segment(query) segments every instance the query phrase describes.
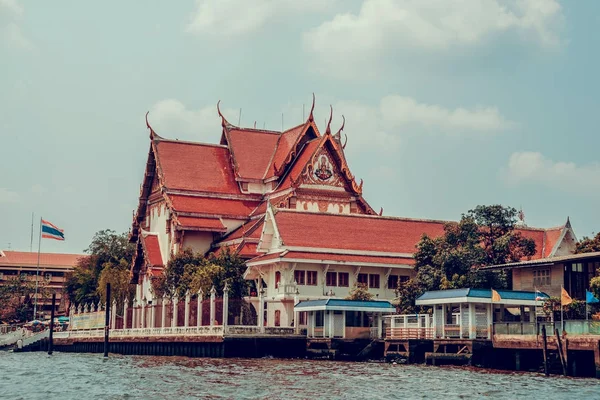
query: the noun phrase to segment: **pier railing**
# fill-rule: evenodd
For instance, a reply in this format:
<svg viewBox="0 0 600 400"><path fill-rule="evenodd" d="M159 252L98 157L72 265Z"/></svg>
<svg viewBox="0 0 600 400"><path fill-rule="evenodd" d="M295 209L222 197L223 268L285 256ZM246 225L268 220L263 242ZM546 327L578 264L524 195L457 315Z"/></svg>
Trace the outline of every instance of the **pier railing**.
<svg viewBox="0 0 600 400"><path fill-rule="evenodd" d="M385 334L385 339L398 339L402 340L407 339L434 339L434 328L410 328L396 327L394 328L387 328Z"/></svg>
<svg viewBox="0 0 600 400"><path fill-rule="evenodd" d="M567 320L561 325L560 321L552 322L498 322L493 324L494 335L541 335L542 326L546 325L546 332L553 332L558 328L560 332L564 327L564 331L568 334L573 335L600 335L600 321L590 320Z"/></svg>

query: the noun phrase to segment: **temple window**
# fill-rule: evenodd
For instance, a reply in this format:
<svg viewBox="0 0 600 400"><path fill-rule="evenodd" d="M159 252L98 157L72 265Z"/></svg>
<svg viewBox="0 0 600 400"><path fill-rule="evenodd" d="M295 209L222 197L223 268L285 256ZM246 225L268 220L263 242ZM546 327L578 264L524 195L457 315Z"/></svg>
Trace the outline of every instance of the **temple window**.
<svg viewBox="0 0 600 400"><path fill-rule="evenodd" d="M397 289L398 287L398 276L396 275L390 275L388 279L388 288L391 289Z"/></svg>
<svg viewBox="0 0 600 400"><path fill-rule="evenodd" d="M368 275L366 274L358 274L357 281L357 283L361 284L368 285Z"/></svg>
<svg viewBox="0 0 600 400"><path fill-rule="evenodd" d="M280 326L281 312L280 310L275 310L274 319L275 319L274 324L276 327Z"/></svg>
<svg viewBox="0 0 600 400"><path fill-rule="evenodd" d="M378 274L369 274L369 287L372 288L380 288L380 275Z"/></svg>
<svg viewBox="0 0 600 400"><path fill-rule="evenodd" d="M294 278L296 282L296 284L301 285L305 285L305 279L306 271L302 270L295 270L294 273Z"/></svg>
<svg viewBox="0 0 600 400"><path fill-rule="evenodd" d="M276 271L275 276L275 287L277 288L279 285L281 279L281 275L280 271Z"/></svg>
<svg viewBox="0 0 600 400"><path fill-rule="evenodd" d="M307 323L307 312L299 312L299 325L306 325Z"/></svg>
<svg viewBox="0 0 600 400"><path fill-rule="evenodd" d="M342 272L338 273L338 286L343 287L348 287L349 285L349 273L345 272Z"/></svg>
<svg viewBox="0 0 600 400"><path fill-rule="evenodd" d="M550 286L551 284L551 278L550 269L542 269L538 270L534 270L533 273L533 283L535 287L542 286Z"/></svg>
<svg viewBox="0 0 600 400"><path fill-rule="evenodd" d="M309 285L316 286L317 284L317 271L306 271L306 284Z"/></svg>
<svg viewBox="0 0 600 400"><path fill-rule="evenodd" d="M327 272L326 279L326 285L329 286L337 286L337 273L335 272Z"/></svg>
<svg viewBox="0 0 600 400"><path fill-rule="evenodd" d="M44 276L46 281L50 281L52 278L52 274L50 273L45 273L45 275Z"/></svg>

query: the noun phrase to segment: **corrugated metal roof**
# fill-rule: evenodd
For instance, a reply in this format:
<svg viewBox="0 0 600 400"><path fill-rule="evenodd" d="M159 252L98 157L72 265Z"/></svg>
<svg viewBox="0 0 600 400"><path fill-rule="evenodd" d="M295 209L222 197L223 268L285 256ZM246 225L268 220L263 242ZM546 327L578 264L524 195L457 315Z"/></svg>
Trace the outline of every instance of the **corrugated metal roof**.
<svg viewBox="0 0 600 400"><path fill-rule="evenodd" d="M337 299L320 299L318 300L312 300L302 301L297 304L294 308L311 307L321 306L340 307L356 307L369 309L370 308L388 308L394 310L395 308L390 302L386 301L378 301L374 300L368 301L351 300Z"/></svg>
<svg viewBox="0 0 600 400"><path fill-rule="evenodd" d="M455 289L432 291L427 291L416 300L430 300L445 299L465 297L476 298L481 298L492 299L491 289L464 288L460 289ZM501 290L497 290L498 293L503 300L519 300L536 301L536 292L524 291ZM538 297L549 298L548 294L541 292L537 292Z"/></svg>
<svg viewBox="0 0 600 400"><path fill-rule="evenodd" d="M562 256L551 257L525 261L494 265L483 267L481 269L503 269L533 266L541 264L552 264L561 262L581 260L591 258L600 257L600 252L589 252L591 253L574 254Z"/></svg>

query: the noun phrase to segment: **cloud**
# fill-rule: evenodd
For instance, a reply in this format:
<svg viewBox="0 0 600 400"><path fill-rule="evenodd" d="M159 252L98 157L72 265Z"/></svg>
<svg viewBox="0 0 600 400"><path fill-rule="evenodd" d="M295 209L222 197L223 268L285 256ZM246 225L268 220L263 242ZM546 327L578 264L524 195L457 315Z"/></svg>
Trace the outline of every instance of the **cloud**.
<svg viewBox="0 0 600 400"><path fill-rule="evenodd" d="M166 138L175 139L175 138L216 143L221 133L221 121L215 105L209 106L195 110L188 109L184 104L175 99L165 99L152 106L149 115L149 121L154 130L160 135ZM234 122L233 116L238 114L236 110L220 108L224 115Z"/></svg>
<svg viewBox="0 0 600 400"><path fill-rule="evenodd" d="M334 5L334 1L305 0L301 1L291 0L255 0L251 2L244 0L196 0L196 8L187 27L188 32L197 34L227 36L238 36L259 30L277 18L288 17L296 17L301 14L326 11Z"/></svg>
<svg viewBox="0 0 600 400"><path fill-rule="evenodd" d="M9 190L5 188L0 188L0 204L3 203L15 203L19 201L20 197L18 193Z"/></svg>
<svg viewBox="0 0 600 400"><path fill-rule="evenodd" d="M30 189L31 193L36 194L42 194L47 192L47 190L43 185L39 184L34 184Z"/></svg>
<svg viewBox="0 0 600 400"><path fill-rule="evenodd" d="M599 191L600 187L600 163L593 163L586 165L578 165L572 162L554 161L537 152L525 152L516 152L511 155L508 162L508 166L505 172L505 177L508 183L516 185L533 183L544 185L549 187L566 191L583 191L587 193L591 190Z"/></svg>
<svg viewBox="0 0 600 400"><path fill-rule="evenodd" d="M364 0L358 13L341 13L304 34L304 49L317 56L320 62L318 68L346 78L358 72L362 75L369 72L365 67L396 53L408 54L412 51L423 51L440 55L444 53L451 54L450 49L458 49L476 46L497 35L514 32L526 40L531 40L545 47L552 47L560 43L559 31L563 17L560 5L556 0L520 0L512 1L490 0L466 0L458 1L436 0Z"/></svg>
<svg viewBox="0 0 600 400"><path fill-rule="evenodd" d="M31 41L25 37L18 22L24 13L23 7L15 0L0 0L0 39L3 44L8 47L22 49L31 49L34 47Z"/></svg>

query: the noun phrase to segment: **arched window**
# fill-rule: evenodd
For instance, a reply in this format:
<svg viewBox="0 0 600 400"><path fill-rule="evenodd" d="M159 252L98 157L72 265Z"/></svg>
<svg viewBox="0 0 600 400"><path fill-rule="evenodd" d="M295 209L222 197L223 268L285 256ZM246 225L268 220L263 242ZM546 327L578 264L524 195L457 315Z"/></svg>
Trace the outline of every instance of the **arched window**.
<svg viewBox="0 0 600 400"><path fill-rule="evenodd" d="M274 325L277 327L281 326L280 325L281 311L279 310L275 310L275 318Z"/></svg>
<svg viewBox="0 0 600 400"><path fill-rule="evenodd" d="M280 271L276 271L275 276L275 288L278 288L281 279L281 275Z"/></svg>

